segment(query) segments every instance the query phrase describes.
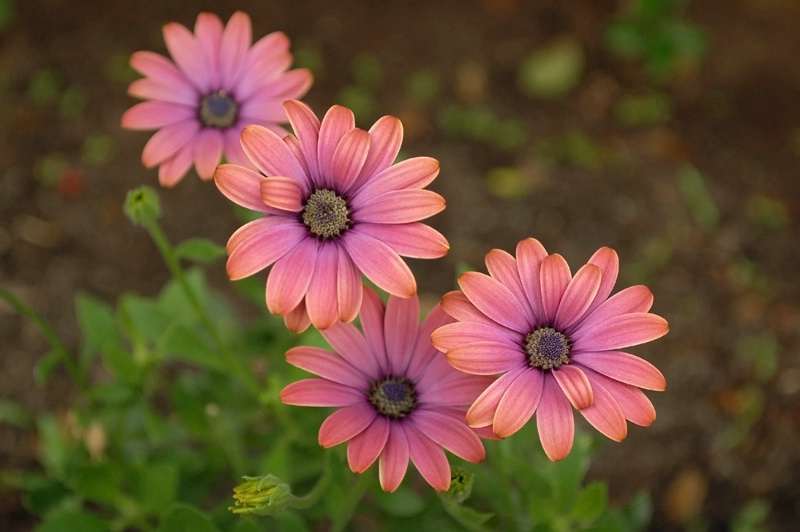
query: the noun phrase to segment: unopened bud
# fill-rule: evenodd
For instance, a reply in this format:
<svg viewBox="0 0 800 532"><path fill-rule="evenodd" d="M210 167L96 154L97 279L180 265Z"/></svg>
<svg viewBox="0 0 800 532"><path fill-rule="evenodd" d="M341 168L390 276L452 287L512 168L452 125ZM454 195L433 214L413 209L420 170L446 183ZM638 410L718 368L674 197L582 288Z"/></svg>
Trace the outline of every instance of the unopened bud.
<svg viewBox="0 0 800 532"><path fill-rule="evenodd" d="M160 201L156 193L152 188L146 186L142 186L128 192L124 205L124 212L135 225L146 226L157 221L161 212Z"/></svg>

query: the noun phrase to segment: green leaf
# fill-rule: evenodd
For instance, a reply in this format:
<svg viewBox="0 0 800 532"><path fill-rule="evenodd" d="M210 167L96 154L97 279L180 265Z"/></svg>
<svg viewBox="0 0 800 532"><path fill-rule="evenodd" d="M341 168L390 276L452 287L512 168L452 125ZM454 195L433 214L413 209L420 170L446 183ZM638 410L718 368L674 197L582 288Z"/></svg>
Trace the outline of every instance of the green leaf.
<svg viewBox="0 0 800 532"><path fill-rule="evenodd" d="M179 472L177 466L171 463L161 462L160 463L144 464L133 472L133 493L144 511L154 514L160 513L176 500L179 482Z"/></svg>
<svg viewBox="0 0 800 532"><path fill-rule="evenodd" d="M223 372L229 369L224 358L217 349L210 346L199 336L197 331L179 323L165 331L161 339L161 347L170 354L171 358L193 363L205 368Z"/></svg>
<svg viewBox="0 0 800 532"><path fill-rule="evenodd" d="M107 368L119 379L124 382L131 383L136 381L138 376L138 368L134 361L125 348L114 314L110 306L88 295L82 294L76 298L76 310L79 327L83 333L82 362L86 366L91 360L91 354L99 352Z"/></svg>
<svg viewBox="0 0 800 532"><path fill-rule="evenodd" d="M602 514L606 507L608 502L608 490L607 485L601 482L593 482L579 492L571 512L571 518L576 521L586 524L592 523Z"/></svg>
<svg viewBox="0 0 800 532"><path fill-rule="evenodd" d="M36 363L33 373L35 382L39 387L46 386L54 372L59 366L63 359L63 354L56 350L51 350Z"/></svg>
<svg viewBox="0 0 800 532"><path fill-rule="evenodd" d="M73 487L78 494L86 499L96 502L105 503L114 503L119 495L119 471L113 467L110 463L103 463L101 464L90 464L83 467L78 471L72 479Z"/></svg>
<svg viewBox="0 0 800 532"><path fill-rule="evenodd" d="M577 39L569 37L557 40L546 47L533 51L520 65L518 75L520 90L530 96L542 98L550 98L562 95L569 91L577 85L583 73L585 60L584 53L580 43Z"/></svg>
<svg viewBox="0 0 800 532"><path fill-rule="evenodd" d="M125 328L130 336L139 340L144 340L154 343L161 337L170 320L169 316L163 313L156 301L133 294L126 294L119 300L118 308L119 321Z"/></svg>
<svg viewBox="0 0 800 532"><path fill-rule="evenodd" d="M59 481L50 479L36 484L26 491L23 496L23 504L28 511L35 515L45 515L61 505L70 498L72 498L72 493L64 484Z"/></svg>
<svg viewBox="0 0 800 532"><path fill-rule="evenodd" d="M182 504L176 504L169 512L161 522L158 531L161 532L216 532L216 529L209 517L193 506Z"/></svg>
<svg viewBox="0 0 800 532"><path fill-rule="evenodd" d="M694 218L697 224L704 229L711 229L717 226L719 221L719 212L715 202L708 189L705 181L701 173L695 168L691 166L686 166L679 171L678 176L678 186L688 204Z"/></svg>
<svg viewBox="0 0 800 532"><path fill-rule="evenodd" d="M111 529L103 520L96 516L79 510L69 511L58 513L48 516L42 524L35 529L36 532L105 532Z"/></svg>
<svg viewBox="0 0 800 532"><path fill-rule="evenodd" d="M4 398L0 398L0 423L7 423L22 428L28 428L32 423L32 416L26 409L17 403L9 399Z"/></svg>
<svg viewBox="0 0 800 532"><path fill-rule="evenodd" d="M176 247L174 251L177 258L203 263L210 262L225 256L227 254L226 248L204 238L192 238L183 242Z"/></svg>

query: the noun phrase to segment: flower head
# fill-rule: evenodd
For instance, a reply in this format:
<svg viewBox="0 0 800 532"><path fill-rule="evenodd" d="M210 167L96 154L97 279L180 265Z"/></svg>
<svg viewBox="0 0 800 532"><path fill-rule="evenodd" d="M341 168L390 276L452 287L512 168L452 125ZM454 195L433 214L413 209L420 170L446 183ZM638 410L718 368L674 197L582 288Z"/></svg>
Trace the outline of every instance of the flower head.
<svg viewBox="0 0 800 532"><path fill-rule="evenodd" d="M294 382L283 389L280 395L282 402L293 405L335 407L339 408L323 422L319 432L319 443L327 448L348 441L347 456L351 471L361 474L378 458L380 483L384 491L394 491L405 476L409 458L431 486L440 491L448 490L451 480L450 467L443 448L468 461L477 462L484 458L484 449L478 436L465 423L466 408L491 381L485 377L470 375L454 370L429 341L433 329L452 321L437 305L423 323L419 324L419 304L416 297L404 298L391 297L385 307L374 291L365 287L361 315L363 334L351 324L341 323L321 332L336 352L310 347L295 347L286 354L287 362L321 377Z"/></svg>
<svg viewBox="0 0 800 532"><path fill-rule="evenodd" d="M627 435L626 419L640 425L649 425L655 418L655 410L641 389L665 390L665 378L654 366L640 358L619 350L656 339L667 333L668 325L664 319L649 312L654 298L645 286L633 286L609 297L618 274L618 256L611 248L601 247L573 277L566 261L558 254L549 255L536 239L525 239L517 245L516 258L501 250L493 250L485 257L489 275L469 271L459 278L460 290L445 294L442 303L443 310L459 321L439 328L432 336L433 345L445 353L450 364L464 372L480 375L501 375L478 398L469 409L466 419L471 427L491 426L496 436L505 437L517 432L535 413L540 440L548 457L553 461L565 458L572 447L574 428L571 407L576 408L599 432L619 442Z"/></svg>
<svg viewBox="0 0 800 532"><path fill-rule="evenodd" d="M310 323L322 330L338 321L351 322L358 313L362 299L361 272L383 290L400 297L409 297L416 293L415 277L401 257L436 258L445 255L449 245L441 234L419 221L440 212L446 204L441 196L424 188L438 175L439 163L430 157L415 157L393 165L402 141L402 124L392 116L381 117L368 132L355 127L353 112L341 106L333 106L320 122L307 106L295 100L284 104L295 134L282 138L262 126L246 126L240 138L245 152L263 174L235 165L220 165L214 176L220 191L237 204L265 214L234 232L228 243L228 275L239 280L273 264L266 286L266 303L272 313L283 316L289 329L302 332Z"/></svg>
<svg viewBox="0 0 800 532"><path fill-rule="evenodd" d="M142 162L147 168L159 166L159 182L165 186L173 186L188 172L193 163L200 178L210 179L223 154L231 162L244 165L250 164L239 144L239 134L245 125L258 124L282 133L286 131L278 124L287 122L281 102L305 95L312 82L312 74L306 69L287 70L292 62L287 35L279 32L269 34L251 46L252 34L250 17L242 11L236 11L225 27L216 15L204 12L198 16L193 33L181 24L169 23L163 27L164 40L174 62L156 53L144 51L133 53L130 65L145 77L135 81L129 87L129 94L145 100L126 111L122 118L123 127L131 129L158 130L147 143L142 154Z"/></svg>

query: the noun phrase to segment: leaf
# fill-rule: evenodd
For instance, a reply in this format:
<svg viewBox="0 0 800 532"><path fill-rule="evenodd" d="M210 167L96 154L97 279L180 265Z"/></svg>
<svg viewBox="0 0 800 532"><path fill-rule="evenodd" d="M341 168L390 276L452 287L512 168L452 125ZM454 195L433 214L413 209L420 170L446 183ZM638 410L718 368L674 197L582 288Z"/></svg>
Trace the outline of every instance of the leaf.
<svg viewBox="0 0 800 532"><path fill-rule="evenodd" d="M204 263L211 262L227 255L226 248L218 245L210 240L202 238L192 238L183 242L176 247L174 251L177 258Z"/></svg>
<svg viewBox="0 0 800 532"><path fill-rule="evenodd" d="M85 366L90 362L92 354L99 352L106 366L119 380L129 383L137 382L138 374L138 368L125 347L113 312L110 306L88 295L82 294L76 298L76 309L79 327L83 335L83 342L81 354L81 361Z"/></svg>
<svg viewBox="0 0 800 532"><path fill-rule="evenodd" d="M593 522L602 514L606 507L608 502L608 490L607 485L601 482L593 482L579 492L571 512L571 518L583 524L589 524Z"/></svg>
<svg viewBox="0 0 800 532"><path fill-rule="evenodd" d="M14 426L22 428L26 428L30 426L32 422L32 416L26 409L17 403L9 399L4 398L0 398L0 423L7 423Z"/></svg>
<svg viewBox="0 0 800 532"><path fill-rule="evenodd" d="M109 526L103 520L96 516L80 510L72 510L61 513L58 513L49 515L42 524L35 529L35 532L106 532L110 530Z"/></svg>
<svg viewBox="0 0 800 532"><path fill-rule="evenodd" d="M229 369L224 357L214 348L205 343L196 330L191 329L181 324L177 324L166 331L161 339L161 347L170 354L171 358L188 362L194 363L201 367L222 372L228 371Z"/></svg>
<svg viewBox="0 0 800 532"><path fill-rule="evenodd" d="M113 467L110 463L103 463L101 464L90 464L81 468L76 472L72 483L73 487L77 494L91 501L103 503L112 503L117 500L119 493L119 471Z"/></svg>
<svg viewBox="0 0 800 532"><path fill-rule="evenodd" d="M133 493L144 511L153 514L159 514L175 501L178 492L179 476L178 468L175 464L163 462L142 465L132 473L133 481Z"/></svg>
<svg viewBox="0 0 800 532"><path fill-rule="evenodd" d="M216 529L209 517L196 508L192 506L184 504L176 504L169 512L161 522L158 531L161 532L216 532Z"/></svg>
<svg viewBox="0 0 800 532"><path fill-rule="evenodd" d="M530 96L542 98L550 98L562 95L569 91L577 85L583 73L585 60L584 53L579 41L573 37L565 37L557 40L546 47L534 51L524 60L520 66L518 74L520 88L522 92Z"/></svg>

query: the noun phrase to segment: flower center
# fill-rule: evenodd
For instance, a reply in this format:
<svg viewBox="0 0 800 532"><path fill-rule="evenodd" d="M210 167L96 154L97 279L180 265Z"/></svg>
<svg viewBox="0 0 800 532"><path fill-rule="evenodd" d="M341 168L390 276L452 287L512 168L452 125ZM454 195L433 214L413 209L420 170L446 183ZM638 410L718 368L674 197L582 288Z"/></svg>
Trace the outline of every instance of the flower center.
<svg viewBox="0 0 800 532"><path fill-rule="evenodd" d="M369 402L374 406L380 414L393 419L402 419L412 412L416 406L416 392L413 383L405 377L387 377L382 380L374 383L368 395Z"/></svg>
<svg viewBox="0 0 800 532"><path fill-rule="evenodd" d="M350 227L351 223L349 216L349 210L346 201L334 191L326 189L318 189L308 199L302 213L302 221L309 229L311 233L324 240L339 236Z"/></svg>
<svg viewBox="0 0 800 532"><path fill-rule="evenodd" d="M535 330L527 335L525 341L525 348L528 355L529 366L546 370L557 368L565 364L569 364L570 340L562 333L550 327L546 327Z"/></svg>
<svg viewBox="0 0 800 532"><path fill-rule="evenodd" d="M230 127L236 122L238 115L238 106L234 99L229 96L225 90L219 90L203 97L200 104L200 118L202 123L206 126L220 129L224 129Z"/></svg>

